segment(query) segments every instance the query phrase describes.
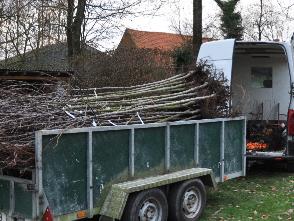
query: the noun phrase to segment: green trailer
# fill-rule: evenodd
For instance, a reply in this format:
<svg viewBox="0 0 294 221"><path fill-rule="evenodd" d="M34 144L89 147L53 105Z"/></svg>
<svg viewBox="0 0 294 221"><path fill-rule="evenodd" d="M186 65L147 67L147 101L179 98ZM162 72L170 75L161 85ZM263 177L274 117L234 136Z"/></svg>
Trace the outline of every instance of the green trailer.
<svg viewBox="0 0 294 221"><path fill-rule="evenodd" d="M205 186L216 187L216 182L222 182L229 179L245 175L246 165L245 166L246 122L244 117L237 118L215 119L154 124L122 126L82 128L66 130L47 130L37 131L35 136L36 166L31 180L21 179L9 176L0 176L0 220L62 220L67 221L93 217L99 220L112 220L141 221L146 220L163 221L167 220L167 215L171 221L188 220L197 220L204 208L206 200L206 190Z"/></svg>

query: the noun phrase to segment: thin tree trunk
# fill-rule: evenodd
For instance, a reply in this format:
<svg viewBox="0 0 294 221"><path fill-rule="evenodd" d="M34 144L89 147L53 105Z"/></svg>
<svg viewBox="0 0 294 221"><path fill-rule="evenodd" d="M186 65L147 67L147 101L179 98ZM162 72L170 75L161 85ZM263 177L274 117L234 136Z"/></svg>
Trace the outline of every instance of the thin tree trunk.
<svg viewBox="0 0 294 221"><path fill-rule="evenodd" d="M45 46L44 45L44 37L45 33L44 35L45 27L45 20L44 15L45 17L44 13L45 15L44 8L44 0L41 0L41 47Z"/></svg>
<svg viewBox="0 0 294 221"><path fill-rule="evenodd" d="M47 36L48 40L47 38L48 41L49 46L51 43L51 39L53 35L52 30L51 22L50 22L46 25L48 25L48 36L47 34L48 38ZM45 19L49 19L47 20L51 21L51 14L50 14L46 16L47 18Z"/></svg>
<svg viewBox="0 0 294 221"><path fill-rule="evenodd" d="M37 18L38 25L37 40L36 45L37 43L37 49L41 48L40 47L41 37L41 26L42 22L41 15L41 10L38 10L38 20Z"/></svg>
<svg viewBox="0 0 294 221"><path fill-rule="evenodd" d="M258 40L261 41L262 39L262 25L263 11L263 0L260 0L260 14L258 28Z"/></svg>
<svg viewBox="0 0 294 221"><path fill-rule="evenodd" d="M73 55L73 50L72 33L72 25L73 21L74 7L74 1L70 0L68 0L67 3L67 27L66 32L67 30L67 36L68 52L68 57L72 57Z"/></svg>
<svg viewBox="0 0 294 221"><path fill-rule="evenodd" d="M202 42L202 0L193 0L193 51L196 59L198 55Z"/></svg>
<svg viewBox="0 0 294 221"><path fill-rule="evenodd" d="M19 56L20 52L19 54L20 48L19 40L20 38L20 29L19 31L20 27L19 29L20 23L20 9L19 0L17 0L16 3L16 50Z"/></svg>
<svg viewBox="0 0 294 221"><path fill-rule="evenodd" d="M59 0L58 3L58 20L57 35L57 41L60 42L61 40L61 17L62 9L60 8L61 6L61 0Z"/></svg>
<svg viewBox="0 0 294 221"><path fill-rule="evenodd" d="M5 51L4 49L5 53L5 65L6 67L6 63L9 56L8 53L9 53L8 46L8 40L9 40L7 31L6 30L5 37Z"/></svg>

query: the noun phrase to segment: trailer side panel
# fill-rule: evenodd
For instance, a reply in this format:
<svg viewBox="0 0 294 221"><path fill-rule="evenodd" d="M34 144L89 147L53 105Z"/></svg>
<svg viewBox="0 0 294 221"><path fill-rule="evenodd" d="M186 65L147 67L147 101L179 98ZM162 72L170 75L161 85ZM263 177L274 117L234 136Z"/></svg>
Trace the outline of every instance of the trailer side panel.
<svg viewBox="0 0 294 221"><path fill-rule="evenodd" d="M10 208L10 181L4 180L0 180L0 193L1 191L0 198L0 210L3 212L8 212Z"/></svg>
<svg viewBox="0 0 294 221"><path fill-rule="evenodd" d="M36 172L41 175L43 183L40 187L40 195L45 195L51 210L56 220L70 220L74 217L78 218L81 214L90 218L93 214L100 214L102 208L105 204L106 198L112 186L118 183L166 174L196 167L211 168L220 181L244 174L243 152L245 148L244 137L245 118L235 118L233 119L217 119L142 125L140 125L74 129L65 131L63 130L41 131L39 133L43 140L40 146L42 154L42 169ZM141 188L149 188L146 186Z"/></svg>
<svg viewBox="0 0 294 221"><path fill-rule="evenodd" d="M213 171L216 178L219 179L220 177L220 166L221 154L220 156L221 151L220 146L221 148L221 122L216 122L212 123L200 124L199 133L199 166L203 168L211 168Z"/></svg>
<svg viewBox="0 0 294 221"><path fill-rule="evenodd" d="M51 135L43 137L43 150L42 154L43 166L43 187L49 204L54 210L54 215L60 215L76 211L87 209L87 151L87 133L77 133L75 134L66 134L55 136Z"/></svg>
<svg viewBox="0 0 294 221"><path fill-rule="evenodd" d="M120 130L116 131L109 131L93 132L93 159L92 157L93 165L93 183L96 185L93 185L93 204L100 207L101 205L101 198L105 199L105 193L103 196L103 190L113 183L122 182L128 180L129 168L129 137L130 135L129 130Z"/></svg>
<svg viewBox="0 0 294 221"><path fill-rule="evenodd" d="M242 149L236 147L245 145L244 144L244 139L242 140L243 135L244 131L244 125L234 121L230 122L225 122L225 129L226 131L224 141L225 148L224 149L224 172L226 176L242 171L243 164L243 160L242 159L244 154Z"/></svg>

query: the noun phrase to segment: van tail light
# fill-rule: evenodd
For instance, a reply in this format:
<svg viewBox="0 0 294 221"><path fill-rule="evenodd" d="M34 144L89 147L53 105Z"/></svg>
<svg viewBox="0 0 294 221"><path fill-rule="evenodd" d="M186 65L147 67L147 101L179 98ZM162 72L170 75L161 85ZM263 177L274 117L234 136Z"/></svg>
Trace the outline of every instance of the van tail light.
<svg viewBox="0 0 294 221"><path fill-rule="evenodd" d="M42 221L53 221L53 217L51 212L49 208L47 207L44 214L43 213Z"/></svg>
<svg viewBox="0 0 294 221"><path fill-rule="evenodd" d="M288 111L288 135L293 136L294 136L294 110L290 109Z"/></svg>

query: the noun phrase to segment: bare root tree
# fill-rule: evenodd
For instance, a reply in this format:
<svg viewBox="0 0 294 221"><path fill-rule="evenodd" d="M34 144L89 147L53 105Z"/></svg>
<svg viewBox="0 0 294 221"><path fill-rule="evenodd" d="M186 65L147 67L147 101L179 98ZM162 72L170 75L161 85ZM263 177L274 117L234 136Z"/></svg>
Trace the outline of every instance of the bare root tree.
<svg viewBox="0 0 294 221"><path fill-rule="evenodd" d="M223 78L222 73L218 73L213 66L201 63L192 71L172 76L163 80L138 85L117 87L89 88L64 87L63 90L55 90L54 84L32 84L12 81L2 82L0 89L1 114L0 119L0 169L5 168L25 169L34 167L34 132L43 129L64 129L94 126L110 126L136 124L169 122L173 121L220 117L226 113L229 95L227 83ZM58 135L50 141L54 142L61 136Z"/></svg>

